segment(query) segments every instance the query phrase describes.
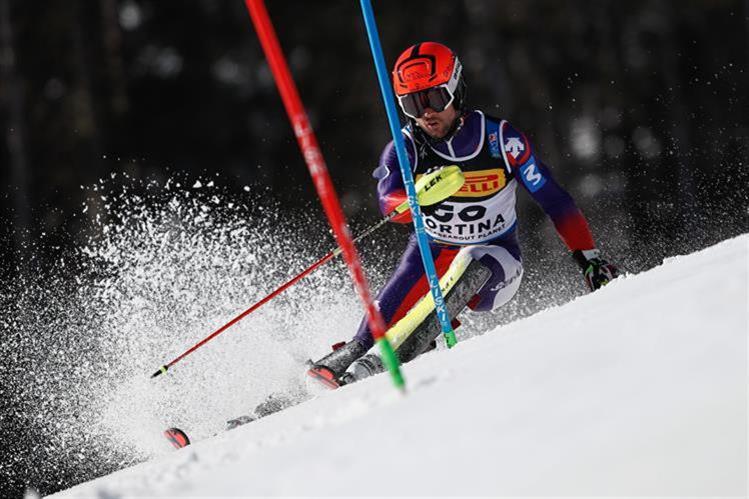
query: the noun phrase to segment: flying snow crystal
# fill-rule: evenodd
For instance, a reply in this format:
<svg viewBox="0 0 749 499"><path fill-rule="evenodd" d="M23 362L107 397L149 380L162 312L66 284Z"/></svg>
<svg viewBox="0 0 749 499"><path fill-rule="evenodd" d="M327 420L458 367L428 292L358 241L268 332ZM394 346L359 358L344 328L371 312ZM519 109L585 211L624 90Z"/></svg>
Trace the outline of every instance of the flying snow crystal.
<svg viewBox="0 0 749 499"><path fill-rule="evenodd" d="M119 178L97 187L107 204L95 218L89 239L56 262L0 287L0 356L18 371L4 384L21 429L2 426L0 440L17 442L20 429L34 436L14 453L14 462L0 464L0 477L10 465L26 475L28 484L56 482L67 486L171 450L161 431L171 425L188 427L199 438L222 430L226 420L244 414L274 392L302 393L305 360L327 350L330 344L351 335L359 320L359 305L341 261L326 265L171 369L167 375L152 380L148 376L325 254L331 245L321 213L282 211L261 193L246 206L220 188L190 192L171 180L168 189ZM254 215L260 202L269 203L262 216ZM17 438L2 436L11 430Z"/></svg>

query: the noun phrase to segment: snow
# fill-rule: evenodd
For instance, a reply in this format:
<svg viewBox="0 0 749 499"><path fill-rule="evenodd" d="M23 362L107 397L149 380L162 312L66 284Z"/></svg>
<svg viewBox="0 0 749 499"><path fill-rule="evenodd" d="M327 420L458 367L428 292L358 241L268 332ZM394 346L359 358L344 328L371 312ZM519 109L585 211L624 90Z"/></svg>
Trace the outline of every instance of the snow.
<svg viewBox="0 0 749 499"><path fill-rule="evenodd" d="M542 496L745 496L747 492L747 362L749 234L690 255L671 258L653 270L619 279L602 290L458 344L454 349L435 351L404 367L409 392L401 396L385 374L336 391L329 391L295 407L133 467L60 492L52 497L225 496L435 495Z"/></svg>

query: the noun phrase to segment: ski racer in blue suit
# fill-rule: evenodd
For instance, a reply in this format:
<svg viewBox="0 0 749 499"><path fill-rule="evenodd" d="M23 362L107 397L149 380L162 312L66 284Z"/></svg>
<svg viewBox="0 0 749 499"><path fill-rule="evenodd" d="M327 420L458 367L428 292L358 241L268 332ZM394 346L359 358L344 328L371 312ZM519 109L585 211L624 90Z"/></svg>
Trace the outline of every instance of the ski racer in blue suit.
<svg viewBox="0 0 749 499"><path fill-rule="evenodd" d="M523 274L522 258L517 238L516 189L521 185L549 216L559 235L583 270L585 281L592 291L618 276L616 268L605 260L597 249L585 218L570 196L554 179L549 169L537 156L526 136L507 121L476 110L465 109L465 84L459 59L450 49L438 43L426 42L409 47L397 60L393 74L394 86L401 108L410 121L402 130L411 167L415 178L447 165L459 165L466 181L459 191L436 205L422 207L424 222L437 272L441 277L459 253L465 253L491 270L490 276L467 304L473 311L488 311L504 305L517 293ZM395 271L377 296L379 308L388 328L400 320L429 290L416 239L413 233ZM373 338L365 317L351 342L336 345L334 352L314 363L309 374L333 387L340 385L347 368L373 346ZM385 216L407 199L394 146L391 141L385 148L375 173L380 209ZM411 212L407 210L392 221L399 223L412 223Z"/></svg>

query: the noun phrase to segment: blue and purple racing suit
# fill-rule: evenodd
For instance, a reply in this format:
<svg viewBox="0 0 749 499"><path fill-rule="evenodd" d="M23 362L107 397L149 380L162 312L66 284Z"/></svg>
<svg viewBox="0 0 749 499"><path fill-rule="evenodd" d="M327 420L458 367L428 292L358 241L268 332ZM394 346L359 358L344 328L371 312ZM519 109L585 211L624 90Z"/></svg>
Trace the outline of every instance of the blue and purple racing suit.
<svg viewBox="0 0 749 499"><path fill-rule="evenodd" d="M516 233L516 186L521 184L552 220L558 233L570 250L589 250L595 246L586 220L568 193L555 182L548 168L536 158L527 138L506 121L496 119L476 110L462 115L457 129L448 139L437 141L418 140L407 125L402 131L415 179L444 165L458 165L464 173L465 183L458 192L441 203L433 213L423 218L438 275L442 276L459 252L466 252L473 258L479 260L492 271L492 275L468 305L474 311L487 311L499 307L511 299L519 287L523 272L521 254ZM388 327L396 323L429 289L415 237L413 233L394 273L377 296L379 308ZM391 141L385 148L374 176L378 181L379 204L383 214L388 214L406 199L405 191L394 146ZM372 346L373 339L365 318L354 338L368 348ZM409 210L393 220L400 223L411 223L411 214Z"/></svg>

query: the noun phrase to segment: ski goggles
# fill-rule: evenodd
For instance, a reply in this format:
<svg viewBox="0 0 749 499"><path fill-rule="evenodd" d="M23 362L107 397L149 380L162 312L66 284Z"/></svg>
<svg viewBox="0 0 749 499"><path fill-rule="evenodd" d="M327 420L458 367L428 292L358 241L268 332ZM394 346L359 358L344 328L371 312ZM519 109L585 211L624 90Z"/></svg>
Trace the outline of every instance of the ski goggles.
<svg viewBox="0 0 749 499"><path fill-rule="evenodd" d="M399 104L404 114L411 118L416 119L421 118L424 114L425 110L428 108L436 112L442 112L454 101L454 93L450 91L447 85L441 85L439 86L430 88L425 90L398 96Z"/></svg>

